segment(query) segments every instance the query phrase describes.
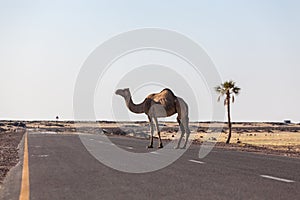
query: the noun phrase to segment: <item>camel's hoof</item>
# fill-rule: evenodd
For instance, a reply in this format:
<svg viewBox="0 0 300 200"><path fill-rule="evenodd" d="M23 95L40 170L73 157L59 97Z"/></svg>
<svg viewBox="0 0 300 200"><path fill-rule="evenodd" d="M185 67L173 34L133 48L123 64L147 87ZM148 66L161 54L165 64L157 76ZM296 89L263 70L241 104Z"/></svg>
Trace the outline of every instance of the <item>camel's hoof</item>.
<svg viewBox="0 0 300 200"><path fill-rule="evenodd" d="M153 148L153 145L151 145L147 146L148 150L150 148Z"/></svg>
<svg viewBox="0 0 300 200"><path fill-rule="evenodd" d="M159 145L158 148L163 148L163 145Z"/></svg>
<svg viewBox="0 0 300 200"><path fill-rule="evenodd" d="M179 149L179 146L175 147L173 148L175 149Z"/></svg>
<svg viewBox="0 0 300 200"><path fill-rule="evenodd" d="M186 146L184 146L179 149L186 149Z"/></svg>

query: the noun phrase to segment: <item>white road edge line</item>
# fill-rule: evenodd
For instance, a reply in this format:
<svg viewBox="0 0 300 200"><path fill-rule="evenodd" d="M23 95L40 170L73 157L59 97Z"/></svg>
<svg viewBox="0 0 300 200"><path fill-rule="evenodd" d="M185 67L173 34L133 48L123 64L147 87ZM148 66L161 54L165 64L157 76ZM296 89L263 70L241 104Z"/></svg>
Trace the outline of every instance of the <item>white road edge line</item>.
<svg viewBox="0 0 300 200"><path fill-rule="evenodd" d="M149 153L156 154L160 154L158 152L154 151L153 151Z"/></svg>
<svg viewBox="0 0 300 200"><path fill-rule="evenodd" d="M190 160L188 161L200 164L204 164L204 162L195 160Z"/></svg>
<svg viewBox="0 0 300 200"><path fill-rule="evenodd" d="M125 148L129 149L133 149L133 147L129 146Z"/></svg>
<svg viewBox="0 0 300 200"><path fill-rule="evenodd" d="M270 179L279 181L288 183L292 183L295 182L295 181L282 178L275 177L267 175L260 175L261 177Z"/></svg>

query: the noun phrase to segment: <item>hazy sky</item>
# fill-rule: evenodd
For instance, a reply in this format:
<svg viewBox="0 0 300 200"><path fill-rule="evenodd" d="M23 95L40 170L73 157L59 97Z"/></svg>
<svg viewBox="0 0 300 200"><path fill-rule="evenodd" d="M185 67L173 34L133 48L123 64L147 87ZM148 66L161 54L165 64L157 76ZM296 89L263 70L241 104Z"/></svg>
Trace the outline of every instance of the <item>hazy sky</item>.
<svg viewBox="0 0 300 200"><path fill-rule="evenodd" d="M23 1L9 0L0 2L0 119L54 119L57 114L63 119L73 119L73 95L76 79L82 65L93 50L103 42L115 35L129 30L147 27L153 27L174 30L187 36L195 41L204 48L216 66L223 80L234 79L242 89L232 108L232 117L234 121L280 121L287 119L300 122L300 76L300 5L299 1L280 0L218 1L176 1L160 0L144 1L138 0L120 1ZM110 118L108 113L101 112L96 115L101 119ZM209 120L209 114L205 112L198 120Z"/></svg>

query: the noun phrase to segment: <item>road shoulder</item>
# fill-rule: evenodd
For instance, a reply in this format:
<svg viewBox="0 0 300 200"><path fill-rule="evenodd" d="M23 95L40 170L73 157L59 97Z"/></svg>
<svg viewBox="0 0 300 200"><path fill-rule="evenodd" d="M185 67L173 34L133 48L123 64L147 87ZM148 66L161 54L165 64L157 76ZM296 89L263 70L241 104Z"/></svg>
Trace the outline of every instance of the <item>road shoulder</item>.
<svg viewBox="0 0 300 200"><path fill-rule="evenodd" d="M15 166L10 169L1 185L0 190L0 199L11 199L9 200L19 199L19 195L21 186L22 172L23 165L24 143L25 135L27 134L23 134L23 136L18 146L18 151L19 161Z"/></svg>

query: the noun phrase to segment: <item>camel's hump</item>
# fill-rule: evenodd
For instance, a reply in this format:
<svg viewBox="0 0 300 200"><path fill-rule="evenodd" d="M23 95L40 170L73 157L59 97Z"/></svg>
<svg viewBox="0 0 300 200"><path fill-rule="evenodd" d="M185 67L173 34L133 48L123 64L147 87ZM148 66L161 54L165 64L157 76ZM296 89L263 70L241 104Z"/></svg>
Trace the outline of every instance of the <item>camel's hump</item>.
<svg viewBox="0 0 300 200"><path fill-rule="evenodd" d="M167 88L163 89L160 93L171 93L171 95L175 96L171 89Z"/></svg>
<svg viewBox="0 0 300 200"><path fill-rule="evenodd" d="M168 88L163 89L161 92L157 93L154 93L147 96L147 98L152 98L156 96L157 97L163 97L161 98L165 97L172 98L176 97L172 91Z"/></svg>
<svg viewBox="0 0 300 200"><path fill-rule="evenodd" d="M177 99L173 92L170 89L166 88L161 91L161 92L148 95L147 98L149 98L155 101L156 102L161 102L162 100L172 102Z"/></svg>

